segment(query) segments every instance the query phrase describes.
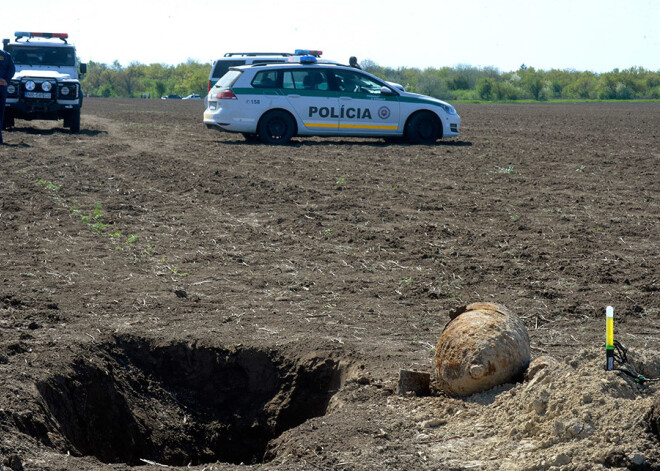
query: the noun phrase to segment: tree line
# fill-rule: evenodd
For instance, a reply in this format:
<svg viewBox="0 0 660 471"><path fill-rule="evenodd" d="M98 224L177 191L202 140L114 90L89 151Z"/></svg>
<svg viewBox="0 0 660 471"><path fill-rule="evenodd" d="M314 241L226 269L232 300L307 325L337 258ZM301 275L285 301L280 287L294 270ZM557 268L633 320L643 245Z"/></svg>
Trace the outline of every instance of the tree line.
<svg viewBox="0 0 660 471"><path fill-rule="evenodd" d="M611 72L599 74L587 71L563 70L554 69L546 71L523 65L516 71L503 72L491 67L479 68L467 66L419 69L382 67L368 61L362 66L365 70L388 81L396 82L405 86L407 91L453 100L474 100L497 101L519 100L588 99L601 100L660 99L660 71L650 71L640 67L634 67L623 70L615 69Z"/></svg>
<svg viewBox="0 0 660 471"><path fill-rule="evenodd" d="M184 96L195 93L204 96L207 92L207 87L211 65L207 63L200 63L189 60L188 62L173 66L156 63L147 65L134 62L125 67L116 61L111 65L90 61L87 65L87 72L81 80L82 87L85 94L91 96L132 98L146 96L153 98L159 98L166 94L177 94Z"/></svg>
<svg viewBox="0 0 660 471"><path fill-rule="evenodd" d="M563 70L540 70L523 65L516 71L502 72L492 67L479 68L465 65L437 68L384 67L367 60L362 62L363 69L385 80L403 85L408 91L450 100L514 101L519 100L591 99L600 100L660 99L660 71L652 71L637 67L598 74L587 71ZM116 61L110 65L90 61L82 83L85 93L92 96L115 97L135 97L148 96L155 98L171 93L183 96L194 93L204 96L207 92L208 80L211 64L190 61L176 65L132 63L124 67Z"/></svg>

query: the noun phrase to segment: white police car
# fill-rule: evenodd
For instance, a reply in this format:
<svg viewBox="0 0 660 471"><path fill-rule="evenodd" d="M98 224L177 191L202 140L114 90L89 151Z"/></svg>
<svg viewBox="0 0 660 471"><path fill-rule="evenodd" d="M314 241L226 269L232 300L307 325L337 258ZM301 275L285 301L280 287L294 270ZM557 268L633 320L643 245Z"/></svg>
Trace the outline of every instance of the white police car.
<svg viewBox="0 0 660 471"><path fill-rule="evenodd" d="M258 136L266 144L287 144L293 136L327 136L404 137L414 144L434 144L439 138L458 136L461 119L452 105L440 100L427 96L405 92L400 88L358 69L334 63L321 63L312 55L291 57L287 63L232 67L212 88L207 97L208 104L204 114L204 122L207 127L229 132L242 133L248 140Z"/></svg>

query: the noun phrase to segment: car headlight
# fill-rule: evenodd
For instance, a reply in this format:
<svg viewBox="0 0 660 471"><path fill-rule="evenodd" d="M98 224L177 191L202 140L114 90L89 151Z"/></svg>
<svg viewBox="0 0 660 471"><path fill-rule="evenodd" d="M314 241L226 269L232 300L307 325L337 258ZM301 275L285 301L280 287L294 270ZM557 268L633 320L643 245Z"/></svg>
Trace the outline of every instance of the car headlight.
<svg viewBox="0 0 660 471"><path fill-rule="evenodd" d="M70 91L69 87L65 86L64 86L60 89L61 95L69 95Z"/></svg>
<svg viewBox="0 0 660 471"><path fill-rule="evenodd" d="M49 82L43 82L41 85L42 90L45 92L50 92L52 88L52 84Z"/></svg>
<svg viewBox="0 0 660 471"><path fill-rule="evenodd" d="M34 81L30 80L25 83L25 87L27 91L34 91L36 87L36 85Z"/></svg>
<svg viewBox="0 0 660 471"><path fill-rule="evenodd" d="M454 107L448 104L440 104L439 106L448 114L452 115L456 114L456 111Z"/></svg>
<svg viewBox="0 0 660 471"><path fill-rule="evenodd" d="M7 86L7 93L8 95L12 95L16 93L16 87L12 84L11 84Z"/></svg>

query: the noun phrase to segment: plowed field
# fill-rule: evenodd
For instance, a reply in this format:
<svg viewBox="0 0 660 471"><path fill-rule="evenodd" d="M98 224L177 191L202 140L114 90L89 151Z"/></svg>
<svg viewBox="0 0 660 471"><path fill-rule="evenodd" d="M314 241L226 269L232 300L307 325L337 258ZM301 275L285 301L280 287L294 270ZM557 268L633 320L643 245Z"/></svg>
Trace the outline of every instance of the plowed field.
<svg viewBox="0 0 660 471"><path fill-rule="evenodd" d="M0 462L13 471L142 468L289 470L326 469L660 469L660 443L650 418L659 383L638 384L617 372L604 372L605 305L615 307L615 337L629 349L629 360L646 376L660 376L660 103L456 105L462 120L461 136L430 146L388 144L376 139L296 138L290 146L270 147L204 128L201 102L86 98L80 134L72 135L55 123L18 121L0 149ZM528 329L533 357L552 356L560 362L539 378L462 399L449 398L434 387L427 397L396 394L400 369L433 373L434 346L454 307L481 300L503 304L520 317Z"/></svg>

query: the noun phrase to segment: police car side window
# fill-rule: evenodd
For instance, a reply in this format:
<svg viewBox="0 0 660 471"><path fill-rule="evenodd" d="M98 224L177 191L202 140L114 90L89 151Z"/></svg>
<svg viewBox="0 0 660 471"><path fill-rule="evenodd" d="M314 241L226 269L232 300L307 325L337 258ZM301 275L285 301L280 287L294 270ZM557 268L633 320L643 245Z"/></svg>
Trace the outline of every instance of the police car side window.
<svg viewBox="0 0 660 471"><path fill-rule="evenodd" d="M307 71L303 70L293 70L291 71L286 71L284 74L283 88L300 90L305 89L311 89L311 78L308 77Z"/></svg>
<svg viewBox="0 0 660 471"><path fill-rule="evenodd" d="M381 84L373 80L368 76L350 71L335 71L335 77L339 90L344 92L370 96L381 95Z"/></svg>
<svg viewBox="0 0 660 471"><path fill-rule="evenodd" d="M252 86L256 88L278 88L278 72L273 70L267 71L261 71L256 74L252 82Z"/></svg>
<svg viewBox="0 0 660 471"><path fill-rule="evenodd" d="M286 89L296 89L295 80L294 82L294 77L291 71L284 71L283 76L283 88Z"/></svg>
<svg viewBox="0 0 660 471"><path fill-rule="evenodd" d="M311 77L312 89L325 91L329 90L329 83L326 74L318 70L310 70L307 77Z"/></svg>

